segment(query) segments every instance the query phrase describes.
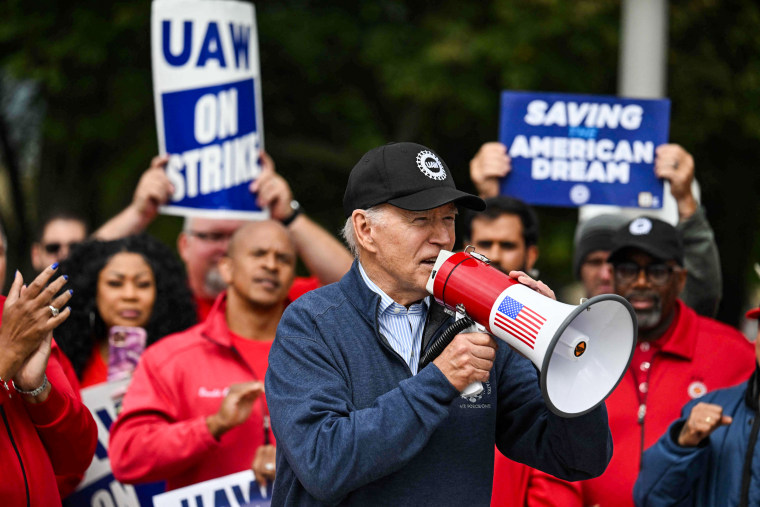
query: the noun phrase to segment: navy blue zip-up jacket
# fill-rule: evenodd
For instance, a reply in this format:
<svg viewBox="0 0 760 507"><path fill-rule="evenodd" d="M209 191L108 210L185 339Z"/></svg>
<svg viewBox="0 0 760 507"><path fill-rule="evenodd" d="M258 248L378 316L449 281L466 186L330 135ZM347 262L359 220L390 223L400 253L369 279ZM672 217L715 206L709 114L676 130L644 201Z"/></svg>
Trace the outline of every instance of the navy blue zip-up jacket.
<svg viewBox="0 0 760 507"><path fill-rule="evenodd" d="M757 371L749 381L730 388L717 390L686 404L682 411L682 417L673 423L665 434L643 454L641 471L634 488L634 499L637 506L684 506L711 507L760 505L760 443L757 438L760 422L757 408L759 391L756 385L751 388L757 377ZM722 406L724 415L733 417L733 423L718 428L697 447L682 447L677 444L678 435L695 405L701 401Z"/></svg>
<svg viewBox="0 0 760 507"><path fill-rule="evenodd" d="M492 484L494 443L509 457L567 480L587 479L602 474L612 456L612 442L604 405L578 418L564 419L549 412L541 395L536 370L530 362L502 343L481 397L464 399L432 362L415 376L378 331L377 312L379 297L364 284L356 262L340 282L307 293L286 308L270 353L266 384L266 394L277 445L277 472L271 505L489 505ZM429 311L423 341L423 350L454 321L435 303Z"/></svg>

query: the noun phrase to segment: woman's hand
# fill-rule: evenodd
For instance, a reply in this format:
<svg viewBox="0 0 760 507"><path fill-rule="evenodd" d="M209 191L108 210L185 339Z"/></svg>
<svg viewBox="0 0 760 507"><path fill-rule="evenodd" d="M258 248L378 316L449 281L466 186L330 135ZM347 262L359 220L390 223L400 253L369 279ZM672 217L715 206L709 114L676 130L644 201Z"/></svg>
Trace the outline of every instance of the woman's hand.
<svg viewBox="0 0 760 507"><path fill-rule="evenodd" d="M70 308L59 309L67 303L71 296L71 292L67 291L56 297L66 282L66 277L59 277L48 285L48 281L52 278L58 267L57 262L40 273L28 287L23 285L23 277L18 271L5 302L0 329L0 376L3 380L14 379L19 388L26 390L32 390L42 385L49 355L53 329L66 320L70 314ZM54 313L51 307L57 308Z"/></svg>

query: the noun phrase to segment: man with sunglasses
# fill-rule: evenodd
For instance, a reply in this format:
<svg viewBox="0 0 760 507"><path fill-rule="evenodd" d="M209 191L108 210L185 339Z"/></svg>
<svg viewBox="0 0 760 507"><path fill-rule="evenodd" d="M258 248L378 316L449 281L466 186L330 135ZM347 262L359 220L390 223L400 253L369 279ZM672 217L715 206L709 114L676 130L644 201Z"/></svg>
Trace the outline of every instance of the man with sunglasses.
<svg viewBox="0 0 760 507"><path fill-rule="evenodd" d="M42 272L46 267L63 260L67 257L72 246L84 240L87 235L87 225L82 218L70 213L62 212L56 212L48 217L42 225L39 240L31 245L31 254L32 264L36 272Z"/></svg>
<svg viewBox="0 0 760 507"><path fill-rule="evenodd" d="M613 265L614 291L633 305L638 321L638 343L627 373L606 402L615 450L607 470L598 478L570 484L537 471L530 486L556 501L556 505L577 506L583 505L618 506L633 505L632 490L640 467L642 452L655 443L671 423L680 416L680 408L686 403L714 390L743 382L755 369L755 360L752 346L739 331L709 318L700 316L677 297L685 285L687 273L683 265L683 245L675 227L655 218L639 217L626 224L613 235L613 248L608 259Z"/></svg>

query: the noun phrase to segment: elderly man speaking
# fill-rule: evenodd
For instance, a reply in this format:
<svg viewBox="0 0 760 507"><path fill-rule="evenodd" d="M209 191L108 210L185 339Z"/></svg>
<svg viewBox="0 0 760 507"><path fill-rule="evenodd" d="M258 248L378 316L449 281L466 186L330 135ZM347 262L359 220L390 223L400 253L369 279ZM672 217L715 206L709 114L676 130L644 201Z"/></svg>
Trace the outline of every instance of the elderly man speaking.
<svg viewBox="0 0 760 507"><path fill-rule="evenodd" d="M366 153L351 171L343 202L347 221L344 234L357 259L341 281L304 295L286 309L269 356L266 390L277 447L277 470L272 505L489 505L492 482L494 443L510 458L572 481L601 475L612 456L612 443L604 405L580 417L565 420L549 412L541 396L536 370L529 361L484 333L459 334L432 363L418 371L420 354L454 321L426 292L425 286L439 251L454 248L456 204L482 211L485 202L456 188L447 165L432 150L414 143L395 143L376 148ZM509 276L552 298L551 289L515 270ZM475 380L485 383L480 397L461 397L459 392Z"/></svg>

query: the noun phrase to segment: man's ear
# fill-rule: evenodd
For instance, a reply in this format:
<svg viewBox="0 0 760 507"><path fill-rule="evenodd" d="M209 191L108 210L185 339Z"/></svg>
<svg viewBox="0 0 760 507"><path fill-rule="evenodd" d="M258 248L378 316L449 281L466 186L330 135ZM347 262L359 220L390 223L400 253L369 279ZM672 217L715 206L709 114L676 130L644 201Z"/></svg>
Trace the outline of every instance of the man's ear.
<svg viewBox="0 0 760 507"><path fill-rule="evenodd" d="M525 264L528 272L532 270L539 256L539 250L537 245L532 245L527 248L526 255L526 260Z"/></svg>
<svg viewBox="0 0 760 507"><path fill-rule="evenodd" d="M36 242L31 245L31 261L33 266L36 271L40 272L45 269L46 266L41 266L42 262L42 255L41 250L42 246L40 243Z"/></svg>
<svg viewBox="0 0 760 507"><path fill-rule="evenodd" d="M177 242L177 250L181 258L186 265L188 260L186 254L188 239L188 235L183 231L178 235Z"/></svg>
<svg viewBox="0 0 760 507"><path fill-rule="evenodd" d="M677 294L681 294L685 286L686 281L688 272L687 272L686 268L682 268L675 272L677 277L676 281L677 285Z"/></svg>
<svg viewBox="0 0 760 507"><path fill-rule="evenodd" d="M219 272L224 282L228 286L232 284L233 274L232 259L225 255L218 260L218 266Z"/></svg>
<svg viewBox="0 0 760 507"><path fill-rule="evenodd" d="M370 252L376 252L377 248L373 234L373 227L377 227L371 223L366 214L366 211L357 209L353 211L351 219L353 224L356 241L358 246L363 250Z"/></svg>

